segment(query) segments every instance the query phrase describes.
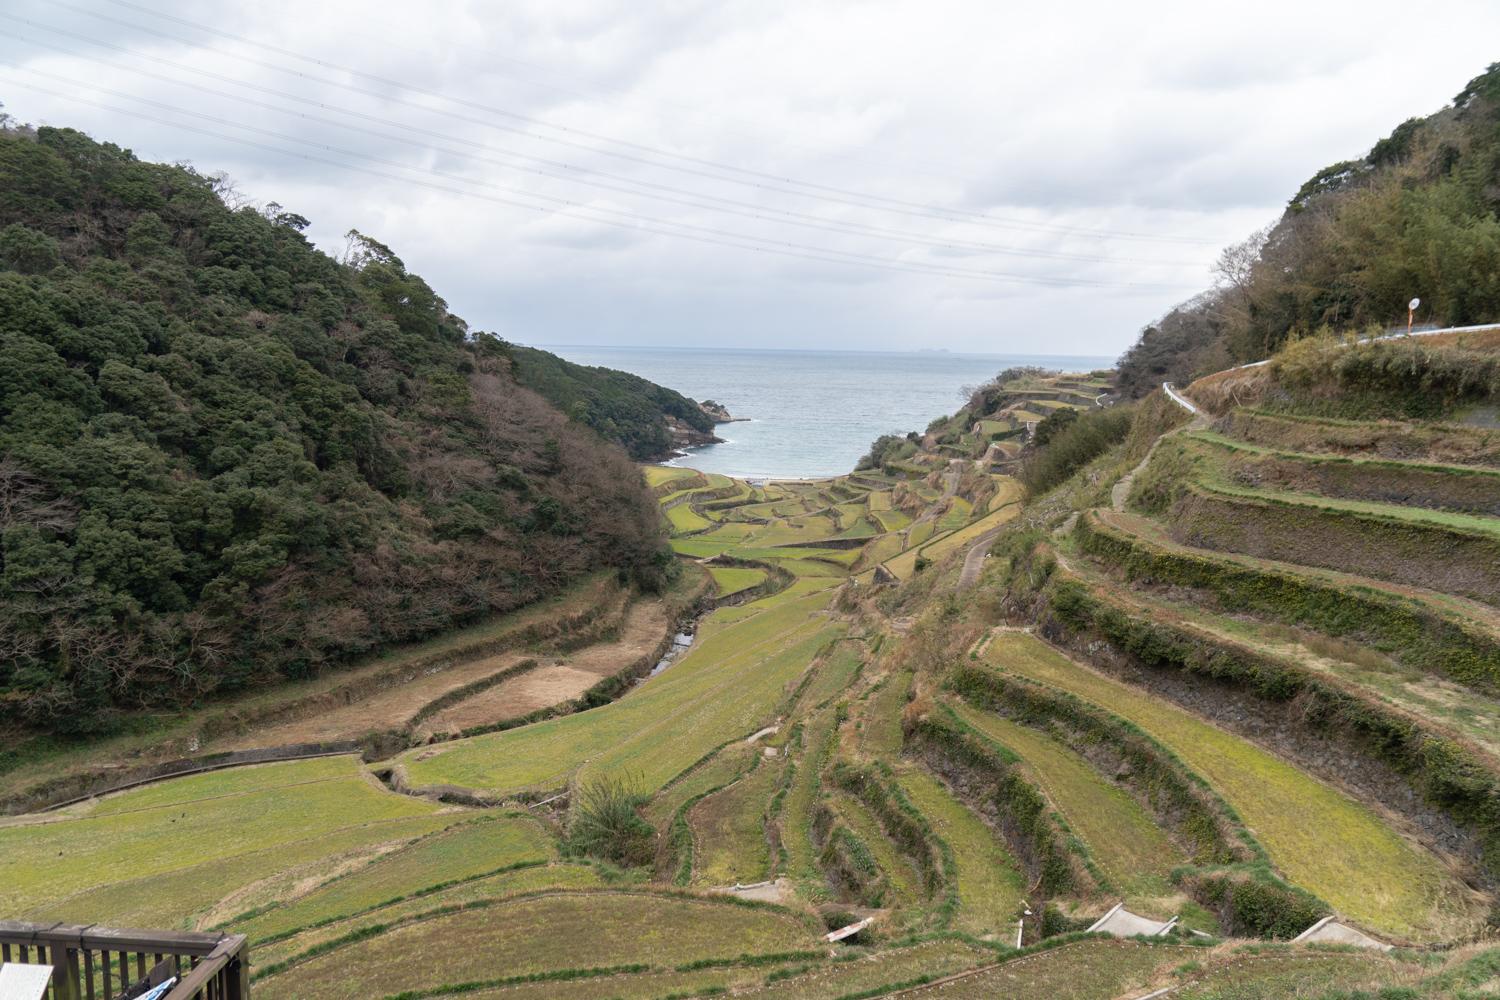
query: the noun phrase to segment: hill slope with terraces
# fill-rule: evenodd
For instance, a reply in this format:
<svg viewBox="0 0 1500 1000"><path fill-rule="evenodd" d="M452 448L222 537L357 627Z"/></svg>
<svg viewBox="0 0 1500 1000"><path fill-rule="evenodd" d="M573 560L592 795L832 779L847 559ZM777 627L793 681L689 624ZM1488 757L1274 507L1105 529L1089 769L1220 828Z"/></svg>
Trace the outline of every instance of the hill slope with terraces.
<svg viewBox="0 0 1500 1000"><path fill-rule="evenodd" d="M602 459L623 498L605 532L669 539L670 555L563 567L542 599L343 657L342 669L235 692L87 743L30 734L0 770L0 918L194 931L249 945L246 974L256 998L752 998L1009 997L1031 1000L1481 997L1500 982L1500 337L1487 330L1408 339L1300 338L1267 361L1128 398L1114 372L1005 371L924 430L882 437L850 474L819 481L762 481ZM565 481L577 436L558 454L539 444L523 472ZM85 995L113 995L114 964L88 957ZM295 248L288 222L254 216L240 223ZM435 416L419 405L442 379L435 368L402 418L415 427ZM353 306L374 308L362 276L344 274ZM3 272L0 290L42 286ZM541 429L571 426L549 408ZM472 348L451 345L455 373Z"/></svg>
<svg viewBox="0 0 1500 1000"><path fill-rule="evenodd" d="M1206 383L1183 390L1203 411L1196 418L1159 392L1135 405L1110 405L1100 377L1011 373L985 390L994 408L939 422L883 465L818 482L750 482L678 468L645 469L683 573L666 597L647 599L600 575L544 606L384 664L355 665L344 686L195 723L208 751L353 736L374 721L385 735L323 756L175 777L0 821L0 907L21 918L190 927L246 934L255 996L692 997L1008 996L1089 998L1389 995L1455 997L1492 980L1498 954L1485 943L1496 889L1500 617L1484 582L1498 450L1480 391L1468 386L1421 420L1391 409L1403 386L1303 394L1310 366L1360 366L1391 347L1329 347L1276 359L1245 406ZM1070 381L1100 390L1045 432L1027 423L1013 457L994 450L982 424ZM1307 520L1327 539L1410 525L1450 574L1438 580L1378 550L1279 542ZM1480 338L1426 346L1431 369L1484 366L1492 345ZM75 758L50 764L56 786L103 780ZM1367 948L1287 941L1310 931Z"/></svg>

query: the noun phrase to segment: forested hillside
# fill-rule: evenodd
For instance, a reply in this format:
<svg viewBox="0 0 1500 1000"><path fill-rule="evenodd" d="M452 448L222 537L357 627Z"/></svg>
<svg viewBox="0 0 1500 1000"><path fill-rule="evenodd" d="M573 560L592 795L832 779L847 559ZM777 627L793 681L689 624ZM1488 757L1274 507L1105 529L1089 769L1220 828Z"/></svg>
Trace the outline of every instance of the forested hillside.
<svg viewBox="0 0 1500 1000"><path fill-rule="evenodd" d="M262 209L226 204L222 182L182 167L139 162L130 152L64 128L0 128L0 716L58 729L101 730L134 706L161 709L222 689L312 673L328 662L534 600L588 570L608 566L650 583L667 567L655 508L628 457L515 381L504 342L475 333L386 246L353 232L343 262L314 249L302 233L308 221L273 204Z"/></svg>
<svg viewBox="0 0 1500 1000"><path fill-rule="evenodd" d="M517 381L541 394L575 420L595 429L604 437L623 446L633 458L642 461L660 460L670 455L676 444L669 429L668 418L701 437L702 444L711 439L715 421L694 401L677 392L626 372L608 368L575 364L546 351L528 347L511 347Z"/></svg>
<svg viewBox="0 0 1500 1000"><path fill-rule="evenodd" d="M1462 90L1448 107L1428 117L1405 121L1361 158L1329 165L1302 184L1275 225L1226 250L1218 262L1218 287L1178 307L1147 328L1121 361L1119 386L1136 396L1169 379L1183 382L1234 363L1266 358L1289 340L1323 330L1364 332L1405 321L1407 300L1419 295L1424 303L1417 319L1450 326L1500 320L1500 63L1496 63Z"/></svg>

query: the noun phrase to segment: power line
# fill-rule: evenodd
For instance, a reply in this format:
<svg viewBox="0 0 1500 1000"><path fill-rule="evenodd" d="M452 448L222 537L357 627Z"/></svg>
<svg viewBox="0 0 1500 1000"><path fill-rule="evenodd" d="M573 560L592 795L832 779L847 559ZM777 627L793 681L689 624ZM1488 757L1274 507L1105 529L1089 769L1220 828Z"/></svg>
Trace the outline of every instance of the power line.
<svg viewBox="0 0 1500 1000"><path fill-rule="evenodd" d="M1008 246L950 237L934 238L919 233L845 220L838 220L691 191L516 152L467 139L317 101L316 106L335 113L466 146L543 166L539 169L441 147L423 145L415 140L325 117L310 115L246 96L197 85L194 92L213 95L323 125L327 125L455 157L631 195L763 221L772 216L787 224L846 235L871 237L939 249L1001 254L1026 258L1143 266L1200 267L1202 262L1146 260ZM100 65L181 86L182 80L15 34L16 39ZM95 91L168 108L172 107L89 83ZM29 67L26 71L77 87L83 82ZM235 85L277 96L291 96L255 84L234 80ZM178 68L189 69L158 57L146 57Z"/></svg>
<svg viewBox="0 0 1500 1000"><path fill-rule="evenodd" d="M464 39L447 37L444 41L445 50L463 50L480 55L487 66L521 67L524 73L511 68L502 70L509 79L597 105L633 106L640 102L628 87L592 81L586 85L568 85L557 80L566 73L559 69L502 52ZM649 99L654 117L659 121L671 114L686 114L712 123L722 129L728 121L734 125L733 133L761 144L769 140L764 125L742 117L734 118L719 110L658 96ZM404 41L408 26L381 19L367 8L361 10L357 24L347 26L348 34L375 42L388 49ZM919 174L957 183L963 168L928 156L914 156L911 149L892 149L888 146L876 151L882 157L901 160ZM872 151L835 150L813 145L805 135L792 142L781 131L773 131L774 140L778 145L829 160L859 161ZM122 0L109 0L117 5L157 17L170 17L147 7ZM405 50L407 54L422 54L408 45ZM366 26L373 30L361 31Z"/></svg>
<svg viewBox="0 0 1500 1000"><path fill-rule="evenodd" d="M556 208L420 180L319 156L298 153L245 138L164 119L73 95L64 94L23 81L9 80L11 84L62 99L178 129L386 179L526 210L568 215L611 226L718 245L828 263L862 266L910 273L1060 287L1106 287L1179 290L1185 287L1136 283L1106 282L1083 279L1058 279L890 260L828 248L815 247L724 231L579 204L569 200L522 192L522 196L554 203ZM421 170L361 154L341 151L305 140L282 136L288 141L390 165L399 170L445 176L437 171ZM182 112L237 127L250 128L192 112ZM464 184L479 184L466 178L452 178ZM618 215L629 221L598 216Z"/></svg>
<svg viewBox="0 0 1500 1000"><path fill-rule="evenodd" d="M517 129L508 129L535 139L579 148L593 153L719 180L862 207L979 225L1099 238L1206 245L1217 245L1213 240L1036 223L944 208L809 182L679 153L571 127L548 122L491 105L452 96L307 55L134 4L121 4L208 34L372 82L529 125L618 146L640 153L736 175L739 179L560 138ZM336 80L313 76L234 52L202 45L136 22L124 20L58 0L51 4L94 18L269 69L384 100L458 118L453 112L429 107L379 91L372 91Z"/></svg>

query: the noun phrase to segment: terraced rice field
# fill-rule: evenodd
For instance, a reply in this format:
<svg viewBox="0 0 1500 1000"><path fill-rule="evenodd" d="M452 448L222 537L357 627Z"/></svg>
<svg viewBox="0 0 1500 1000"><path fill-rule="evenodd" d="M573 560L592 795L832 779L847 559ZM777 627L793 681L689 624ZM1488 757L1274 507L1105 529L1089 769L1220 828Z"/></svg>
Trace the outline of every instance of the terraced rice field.
<svg viewBox="0 0 1500 1000"><path fill-rule="evenodd" d="M800 705L806 708L816 708L846 692L863 665L867 652L863 645L856 640L848 640L838 644L822 661L800 699Z"/></svg>
<svg viewBox="0 0 1500 1000"><path fill-rule="evenodd" d="M920 977L946 974L972 967L989 959L993 953L958 940L936 940L863 954L851 954L835 961L791 961L781 966L750 963L691 972L656 972L608 974L575 981L559 981L506 987L477 992L471 996L501 1000L660 1000L664 997L709 996L730 992L734 997L751 997L757 1000L833 1000L907 982Z"/></svg>
<svg viewBox="0 0 1500 1000"><path fill-rule="evenodd" d="M1419 587L1379 581L1335 570L1227 552L1198 549L1178 543L1155 521L1134 514L1103 510L1089 514L1105 529L1127 539L1138 539L1147 548L1175 554L1188 554L1260 572L1312 579L1336 588L1388 594L1400 601L1436 608L1460 621L1472 621L1487 629L1500 632L1500 613L1494 608L1469 599Z"/></svg>
<svg viewBox="0 0 1500 1000"><path fill-rule="evenodd" d="M860 802L846 795L839 795L834 797L834 810L870 853L890 891L881 902L882 906L913 905L923 897L919 875L915 868L885 833L876 817Z"/></svg>
<svg viewBox="0 0 1500 1000"><path fill-rule="evenodd" d="M1219 729L1168 703L1076 664L1031 636L1007 632L994 638L984 657L996 666L1071 693L1128 719L1159 740L1202 776L1236 809L1288 878L1326 900L1341 913L1373 929L1414 938L1429 938L1471 922L1475 917L1468 895L1433 855L1411 845L1363 805L1251 743Z"/></svg>
<svg viewBox="0 0 1500 1000"><path fill-rule="evenodd" d="M624 698L595 710L517 729L410 752L399 758L411 783L418 786L449 784L496 793L560 787L571 779L604 772L639 777L642 792L657 789L735 732L748 735L768 720L783 687L804 673L817 651L841 633L841 627L822 616L831 595L816 593L787 602L717 631L670 668Z"/></svg>
<svg viewBox="0 0 1500 1000"><path fill-rule="evenodd" d="M298 897L281 902L247 919L232 921L235 930L259 939L370 910L447 882L466 881L518 865L547 863L557 855L551 835L537 820L523 814L494 818L484 817L428 836L343 874Z"/></svg>
<svg viewBox="0 0 1500 1000"><path fill-rule="evenodd" d="M1500 520L1471 514L1352 499L1342 499L1301 493L1233 486L1215 482L1209 489L1216 493L1295 507L1307 507L1330 512L1390 519L1489 536L1500 536Z"/></svg>
<svg viewBox="0 0 1500 1000"><path fill-rule="evenodd" d="M1194 977L1171 997L1187 1000L1281 1000L1285 999L1391 995L1379 992L1386 988L1412 987L1421 981L1420 967L1353 954L1309 954L1291 955L1272 952L1264 955L1249 955ZM1396 996L1415 995L1402 992Z"/></svg>
<svg viewBox="0 0 1500 1000"><path fill-rule="evenodd" d="M834 732L834 711L830 706L807 718L802 731L800 749L793 761L795 771L779 816L782 845L788 853L787 872L815 897L826 893L826 888L821 888L822 875L816 863L816 854L812 838L813 813L820 795L822 770L829 758Z"/></svg>
<svg viewBox="0 0 1500 1000"><path fill-rule="evenodd" d="M772 860L766 830L766 811L782 775L779 758L763 759L749 774L727 787L704 798L689 810L687 819L693 835L693 882L702 886L722 886L760 882L770 875Z"/></svg>
<svg viewBox="0 0 1500 1000"><path fill-rule="evenodd" d="M605 881L596 868L583 863L554 863L523 867L493 875L461 881L439 888L414 892L402 900L333 919L279 937L253 938L252 962L254 975L305 954L327 943L360 934L369 934L436 910L533 895L544 890L583 890L605 888ZM245 924L234 921L226 929L239 932Z"/></svg>
<svg viewBox="0 0 1500 1000"><path fill-rule="evenodd" d="M968 547L985 535L1013 520L1020 512L1019 506L1013 503L992 512L962 528L941 537L924 547L921 551L922 556L933 561L941 560L952 553Z"/></svg>
<svg viewBox="0 0 1500 1000"><path fill-rule="evenodd" d="M728 597L764 583L767 578L766 571L752 567L712 566L708 568L717 587L717 592L720 597Z"/></svg>
<svg viewBox="0 0 1500 1000"><path fill-rule="evenodd" d="M600 891L545 894L416 919L371 938L354 940L301 961L287 971L270 975L255 984L255 993L264 998L294 997L298 1000L354 1000L418 989L431 983L429 966L411 957L441 955L445 980L451 984L471 984L570 969L593 969L641 963L667 967L707 959L806 950L814 940L805 922L785 911L739 906L730 903L636 892Z"/></svg>
<svg viewBox="0 0 1500 1000"><path fill-rule="evenodd" d="M911 990L908 996L920 998L940 997L944 1000L990 1000L999 996L1011 1000L1111 1000L1151 984L1162 971L1195 958L1195 949L1178 946L1151 946L1128 942L1087 941L1067 945L1003 962L990 970L943 984Z"/></svg>
<svg viewBox="0 0 1500 1000"><path fill-rule="evenodd" d="M902 790L953 852L956 865L959 906L956 922L958 928L974 934L1004 934L1010 930L1018 914L1027 889L1024 876L996 833L928 773L917 769L907 769L899 775L898 782Z"/></svg>
<svg viewBox="0 0 1500 1000"><path fill-rule="evenodd" d="M572 702L597 685L626 671L638 670L653 661L672 631L674 613L679 604L642 598L623 610L609 638L572 651L548 657L531 669L479 691L427 716L417 729L422 733L462 733Z"/></svg>
<svg viewBox="0 0 1500 1000"><path fill-rule="evenodd" d="M881 510L872 510L871 514L879 524L882 530L889 532L901 531L911 524L911 516L902 511L893 509L883 509Z"/></svg>
<svg viewBox="0 0 1500 1000"><path fill-rule="evenodd" d="M870 695L861 714L861 744L867 752L878 755L894 755L900 751L902 744L901 715L906 705L914 676L911 671L902 670L888 675Z"/></svg>
<svg viewBox="0 0 1500 1000"><path fill-rule="evenodd" d="M915 526L908 534L908 545L907 549L884 563L884 567L896 580L903 581L911 579L916 572L921 552L918 546L922 543L916 538L930 536L932 524L926 523ZM924 533L921 529L927 529Z"/></svg>
<svg viewBox="0 0 1500 1000"><path fill-rule="evenodd" d="M1015 429L1015 424L1009 421L991 420L978 421L981 435L988 437L1006 433Z"/></svg>
<svg viewBox="0 0 1500 1000"><path fill-rule="evenodd" d="M883 995L886 989L895 989L919 979L941 977L985 964L993 960L993 952L959 940L940 939L886 949L866 955L852 955L844 960L825 963L809 972L734 994L762 1000L839 1000L853 996Z"/></svg>
<svg viewBox="0 0 1500 1000"><path fill-rule="evenodd" d="M1500 762L1500 701L1455 683L1402 665L1376 651L1353 643L1327 639L1313 632L1269 624L1257 620L1203 611L1198 606L1154 596L1151 605L1128 602L1138 615L1172 623L1212 638L1236 643L1270 657L1325 675L1357 692L1370 693L1441 730L1455 731Z"/></svg>
<svg viewBox="0 0 1500 1000"><path fill-rule="evenodd" d="M947 509L939 519L938 526L938 532L950 532L955 531L966 524L972 515L973 508L970 502L960 497L954 497L950 501Z"/></svg>
<svg viewBox="0 0 1500 1000"><path fill-rule="evenodd" d="M654 488L681 480L694 478L699 475L694 469L658 466L644 466L643 472L648 486Z"/></svg>
<svg viewBox="0 0 1500 1000"><path fill-rule="evenodd" d="M963 721L1024 760L1024 765L1075 834L1085 843L1093 860L1116 890L1131 896L1159 896L1170 892L1170 871L1188 860L1132 796L1106 779L1081 756L1041 732L961 703L953 707Z"/></svg>
<svg viewBox="0 0 1500 1000"><path fill-rule="evenodd" d="M729 784L748 771L756 750L737 738L655 795L642 811L644 818L661 831L680 808L696 797Z"/></svg>
<svg viewBox="0 0 1500 1000"><path fill-rule="evenodd" d="M443 992L502 998L653 998L676 994L835 998L914 989L909 995L1106 998L1166 983L1217 989L1218 979L1170 974L1194 956L1185 949L1091 941L1007 960L1004 948L950 935L890 944L904 930L949 925L954 931L1008 941L1028 885L1002 838L938 779L902 755L901 720L917 681L908 660L880 663L882 644L899 648L899 636L839 614L852 568L867 588L877 562L952 559L1017 513L1018 486L1003 476L981 510L923 487L931 506L919 522L892 507L888 481L748 486L665 468L645 473L664 497L677 551L692 560L722 554L774 564L794 577L783 591L715 611L697 625L695 646L666 670L607 705L510 730L412 748L393 761L410 787L453 786L489 796L557 792L608 774L651 796L641 815L663 836L680 816L691 835L691 893L672 893L662 883L678 873L675 841L659 843L656 869L622 877L607 866L559 860L558 828L526 813L458 808L390 792L351 757L241 769L153 785L46 818L0 823L0 913L147 924L217 926L255 938L256 996L328 998ZM1370 813L1264 751L1019 637L999 637L985 653L990 662L1099 701L1150 731L1206 776L1241 811L1283 871L1369 927L1412 937L1469 924L1447 877ZM1114 887L1147 908L1173 893L1166 876L1184 858L1138 804L1074 752L1038 732L958 703L963 721L1016 754ZM455 731L546 700L517 698L525 684L576 677L569 696L649 652L670 623L605 587L614 639L568 653L549 652L534 671L477 693L427 720L434 730ZM845 905L820 865L812 817L827 804L875 858L892 911L882 915L874 946L827 949L811 904ZM955 882L934 895L869 807L822 782L825 767L849 759L886 770L951 854ZM748 906L700 890L787 875L795 908ZM763 568L705 565L721 597L766 584ZM1311 810L1314 824L1338 823L1339 838L1310 851L1290 820ZM502 664L473 657L443 680L452 689ZM83 872L73 884L39 875L60 851ZM845 548L782 546L836 534L870 541ZM920 985L934 977L989 967L932 990ZM775 723L780 730L748 746L747 735ZM1385 879L1378 865L1401 868L1404 880ZM120 880L99 884L99 870L122 873ZM170 863L143 847L166 844Z"/></svg>
<svg viewBox="0 0 1500 1000"><path fill-rule="evenodd" d="M666 517L674 532L681 534L702 531L712 527L713 523L685 502L665 509Z"/></svg>
<svg viewBox="0 0 1500 1000"><path fill-rule="evenodd" d="M45 816L6 821L0 828L0 911L22 918L107 922L119 925L180 927L230 907L233 914L275 897L277 887L262 881L282 877L289 881L326 871L341 858L360 859L458 823L467 817L429 802L391 794L363 772L356 757L343 756L222 771L159 783Z"/></svg>

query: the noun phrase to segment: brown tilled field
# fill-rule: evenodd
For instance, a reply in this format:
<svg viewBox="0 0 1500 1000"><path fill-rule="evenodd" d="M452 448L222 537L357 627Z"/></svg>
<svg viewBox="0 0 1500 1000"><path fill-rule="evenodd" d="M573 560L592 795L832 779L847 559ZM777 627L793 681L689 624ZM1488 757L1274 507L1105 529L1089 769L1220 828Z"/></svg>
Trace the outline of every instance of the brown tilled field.
<svg viewBox="0 0 1500 1000"><path fill-rule="evenodd" d="M434 715L420 727L424 733L457 732L521 716L578 698L594 685L652 655L666 640L673 623L663 601L643 598L631 605L624 615L618 638L601 642L542 664L537 668L503 682Z"/></svg>

